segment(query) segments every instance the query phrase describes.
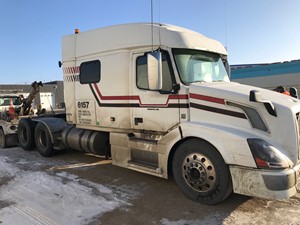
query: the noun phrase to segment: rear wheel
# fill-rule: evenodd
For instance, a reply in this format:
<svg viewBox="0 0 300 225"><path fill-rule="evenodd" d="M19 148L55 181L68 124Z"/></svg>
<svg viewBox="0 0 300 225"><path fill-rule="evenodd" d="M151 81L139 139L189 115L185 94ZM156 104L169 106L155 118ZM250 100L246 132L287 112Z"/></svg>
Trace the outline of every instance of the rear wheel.
<svg viewBox="0 0 300 225"><path fill-rule="evenodd" d="M211 205L216 204L224 200L232 191L232 183L229 170L220 154L213 146L206 142L198 139L190 139L179 146L179 147L175 153L173 160L172 168L175 181L183 193L189 198L200 203Z"/></svg>
<svg viewBox="0 0 300 225"><path fill-rule="evenodd" d="M33 149L35 144L34 137L34 130L35 124L32 120L28 118L24 118L19 121L18 128L18 138L20 146L25 150L29 150Z"/></svg>
<svg viewBox="0 0 300 225"><path fill-rule="evenodd" d="M47 157L51 156L56 152L53 148L53 144L51 140L51 135L48 129L45 124L41 123L38 123L35 130L35 139L36 147L39 153L43 156Z"/></svg>
<svg viewBox="0 0 300 225"><path fill-rule="evenodd" d="M0 148L6 148L7 146L6 137L3 130L0 128Z"/></svg>

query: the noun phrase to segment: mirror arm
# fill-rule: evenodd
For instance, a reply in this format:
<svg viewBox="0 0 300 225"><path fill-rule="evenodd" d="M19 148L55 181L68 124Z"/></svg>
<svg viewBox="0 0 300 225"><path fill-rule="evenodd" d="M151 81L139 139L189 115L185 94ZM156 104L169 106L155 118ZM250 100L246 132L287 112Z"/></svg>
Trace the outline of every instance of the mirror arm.
<svg viewBox="0 0 300 225"><path fill-rule="evenodd" d="M178 94L178 93L180 89L180 84L176 83L177 84L173 84L172 91L174 94Z"/></svg>

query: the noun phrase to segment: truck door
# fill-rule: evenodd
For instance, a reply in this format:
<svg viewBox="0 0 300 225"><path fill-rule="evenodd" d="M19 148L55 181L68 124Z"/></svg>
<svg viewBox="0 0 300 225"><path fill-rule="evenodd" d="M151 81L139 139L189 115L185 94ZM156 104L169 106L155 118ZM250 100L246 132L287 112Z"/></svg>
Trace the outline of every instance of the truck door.
<svg viewBox="0 0 300 225"><path fill-rule="evenodd" d="M132 128L137 129L161 132L165 132L175 125L179 123L179 99L177 94L174 94L173 87L175 83L174 73L172 67L169 55L167 51L163 51L162 56L163 66L162 64L163 82L163 90L159 91L150 91L149 88L147 74L147 55L143 53L133 55L132 90Z"/></svg>

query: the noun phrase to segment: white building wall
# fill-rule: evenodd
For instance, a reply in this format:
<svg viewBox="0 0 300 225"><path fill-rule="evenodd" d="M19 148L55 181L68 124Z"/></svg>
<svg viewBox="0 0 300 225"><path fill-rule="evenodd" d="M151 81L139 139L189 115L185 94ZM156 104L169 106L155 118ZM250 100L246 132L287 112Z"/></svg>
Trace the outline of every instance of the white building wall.
<svg viewBox="0 0 300 225"><path fill-rule="evenodd" d="M55 108L55 96L53 92L44 92L40 93L40 101L42 110L44 107L47 110L52 110L50 109Z"/></svg>

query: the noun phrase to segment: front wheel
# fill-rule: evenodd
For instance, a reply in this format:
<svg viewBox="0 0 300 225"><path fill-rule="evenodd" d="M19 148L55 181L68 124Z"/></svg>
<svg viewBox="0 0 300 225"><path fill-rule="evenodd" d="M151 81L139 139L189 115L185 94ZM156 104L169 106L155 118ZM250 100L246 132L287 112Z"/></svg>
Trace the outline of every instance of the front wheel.
<svg viewBox="0 0 300 225"><path fill-rule="evenodd" d="M36 147L39 153L43 156L47 157L52 156L55 152L55 150L53 148L53 144L51 140L51 135L48 129L45 124L41 123L38 123L35 130L35 141Z"/></svg>
<svg viewBox="0 0 300 225"><path fill-rule="evenodd" d="M173 174L175 181L183 193L192 200L203 204L212 205L216 204L226 199L232 191L232 183L229 170L219 152L211 145L203 140L195 139L190 139L180 145L174 155L172 166Z"/></svg>

